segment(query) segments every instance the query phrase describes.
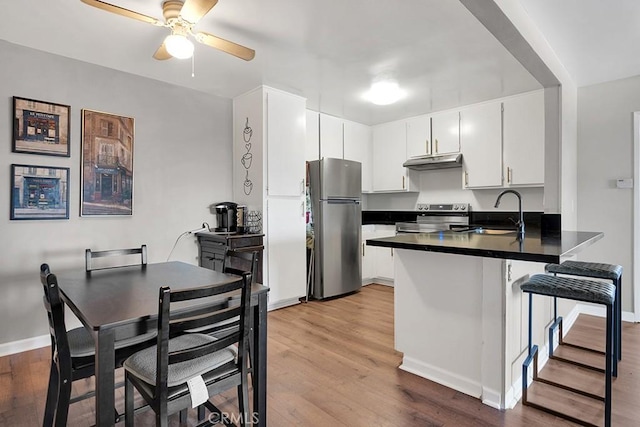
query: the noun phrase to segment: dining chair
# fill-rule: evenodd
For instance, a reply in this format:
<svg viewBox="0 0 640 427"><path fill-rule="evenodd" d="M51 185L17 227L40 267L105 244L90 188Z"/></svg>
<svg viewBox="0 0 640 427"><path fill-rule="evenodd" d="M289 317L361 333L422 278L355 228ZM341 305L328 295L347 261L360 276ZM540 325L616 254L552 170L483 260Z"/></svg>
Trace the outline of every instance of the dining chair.
<svg viewBox="0 0 640 427"><path fill-rule="evenodd" d="M228 414L222 412L210 401L209 397L237 386L239 412L237 417L243 426L248 426L251 416L247 410L248 401L247 366L246 362L249 331L249 317L251 286L251 273L246 272L236 280L223 285L213 285L182 290L173 290L168 287L161 287L159 293L158 332L156 345L134 354L124 362L125 374L125 426L134 426L134 387L155 413L157 426L167 426L168 415L193 406L203 405L219 419L229 421ZM221 322L226 322L233 318L235 326L230 334L218 339L207 334L187 332L190 330ZM240 294L240 304L232 307L222 304L210 303L230 293ZM206 397L197 401L190 390L192 382L200 382L200 390ZM184 308L185 301L193 304L193 308Z"/></svg>
<svg viewBox="0 0 640 427"><path fill-rule="evenodd" d="M140 255L140 265L145 266L147 265L147 248L144 244L137 248L119 249L99 251L93 251L90 249L85 249L85 268L87 272L95 270L110 268L117 266L125 266L123 265L114 265L112 264L108 266L97 267L93 265L93 260L96 258L111 257L122 257L132 255ZM129 265L138 265L136 264L126 264Z"/></svg>
<svg viewBox="0 0 640 427"><path fill-rule="evenodd" d="M66 331L65 319L65 306L61 298L57 278L50 270L48 264L42 264L40 268L40 278L44 291L43 303L47 311L51 343L51 363L43 426L48 427L54 426L59 427L66 426L68 414L69 405L96 395L93 391L71 399L72 382L81 379L88 378L94 375L95 367L95 350L93 338L87 329L80 327ZM127 339L115 341L115 359L116 367L120 367L125 359L132 354L152 344L157 332L153 330L145 334ZM114 408L114 417L117 423L120 416Z"/></svg>

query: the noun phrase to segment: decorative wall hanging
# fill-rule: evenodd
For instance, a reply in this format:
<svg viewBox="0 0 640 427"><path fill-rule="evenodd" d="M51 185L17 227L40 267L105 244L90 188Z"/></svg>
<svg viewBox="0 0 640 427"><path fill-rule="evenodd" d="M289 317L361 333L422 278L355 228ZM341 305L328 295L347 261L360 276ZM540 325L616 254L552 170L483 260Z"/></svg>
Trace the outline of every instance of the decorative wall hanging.
<svg viewBox="0 0 640 427"><path fill-rule="evenodd" d="M252 158L253 156L251 152L252 145L251 140L253 132L251 127L249 125L249 119L247 116L245 126L243 130L243 138L245 145L246 152L241 159L241 163L245 170L245 177L244 184L243 188L245 195L250 195L252 191L253 187L253 183L249 177L249 171L251 167L252 163Z"/></svg>
<svg viewBox="0 0 640 427"><path fill-rule="evenodd" d="M82 109L81 201L81 216L132 216L133 189L134 119L107 113Z"/></svg>
<svg viewBox="0 0 640 427"><path fill-rule="evenodd" d="M11 188L10 219L13 220L69 219L69 168L13 164L11 164Z"/></svg>
<svg viewBox="0 0 640 427"><path fill-rule="evenodd" d="M70 157L70 106L23 98L13 96L13 152Z"/></svg>

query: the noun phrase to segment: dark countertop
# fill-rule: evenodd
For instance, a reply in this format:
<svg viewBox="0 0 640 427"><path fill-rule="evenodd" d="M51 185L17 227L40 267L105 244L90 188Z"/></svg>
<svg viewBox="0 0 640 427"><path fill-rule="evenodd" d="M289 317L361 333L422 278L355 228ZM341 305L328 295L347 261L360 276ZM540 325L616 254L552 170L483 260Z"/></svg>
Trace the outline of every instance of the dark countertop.
<svg viewBox="0 0 640 427"><path fill-rule="evenodd" d="M575 254L602 238L604 233L598 232L562 231L559 237L541 237L539 232L527 231L523 240L519 242L516 232L499 235L486 235L475 233L448 231L443 232L398 234L397 236L366 240L367 245L404 249L429 251L464 255L518 260L549 263L559 263L562 257Z"/></svg>

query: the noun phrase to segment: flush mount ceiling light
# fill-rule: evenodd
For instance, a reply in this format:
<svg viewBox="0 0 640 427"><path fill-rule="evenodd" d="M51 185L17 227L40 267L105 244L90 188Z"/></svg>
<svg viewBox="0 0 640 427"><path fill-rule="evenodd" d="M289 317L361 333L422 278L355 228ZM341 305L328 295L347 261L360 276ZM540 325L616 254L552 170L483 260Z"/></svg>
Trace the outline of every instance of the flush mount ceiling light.
<svg viewBox="0 0 640 427"><path fill-rule="evenodd" d="M371 102L377 105L388 105L396 102L401 99L406 95L405 91L400 88L398 82L394 80L379 80L373 82L370 89L365 96Z"/></svg>

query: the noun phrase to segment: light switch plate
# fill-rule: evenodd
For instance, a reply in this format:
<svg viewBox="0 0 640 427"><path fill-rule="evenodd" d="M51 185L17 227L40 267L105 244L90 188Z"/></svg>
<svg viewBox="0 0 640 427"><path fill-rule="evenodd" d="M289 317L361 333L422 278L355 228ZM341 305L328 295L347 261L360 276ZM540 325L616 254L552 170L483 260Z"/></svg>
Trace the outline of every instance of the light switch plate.
<svg viewBox="0 0 640 427"><path fill-rule="evenodd" d="M616 186L617 188L628 189L633 188L633 179L629 178L625 179L617 179L616 182Z"/></svg>

